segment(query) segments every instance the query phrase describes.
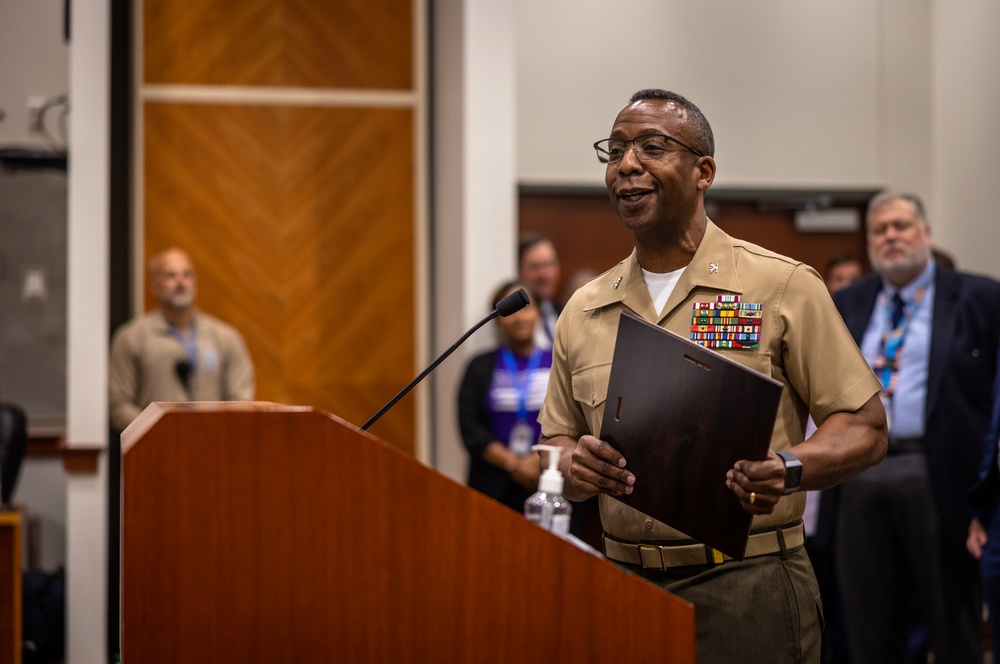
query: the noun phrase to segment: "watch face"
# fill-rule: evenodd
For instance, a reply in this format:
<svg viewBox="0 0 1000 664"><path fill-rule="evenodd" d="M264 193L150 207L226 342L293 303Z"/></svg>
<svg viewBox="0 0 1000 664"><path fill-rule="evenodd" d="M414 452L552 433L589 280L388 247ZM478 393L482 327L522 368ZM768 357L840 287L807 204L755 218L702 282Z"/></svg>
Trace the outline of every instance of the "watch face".
<svg viewBox="0 0 1000 664"><path fill-rule="evenodd" d="M802 466L801 461L792 453L787 451L783 451L778 453L785 463L785 485L784 494L789 494L799 489L801 485Z"/></svg>
<svg viewBox="0 0 1000 664"><path fill-rule="evenodd" d="M786 465L785 486L785 492L799 488L801 484L802 467L800 462L793 465L791 464Z"/></svg>

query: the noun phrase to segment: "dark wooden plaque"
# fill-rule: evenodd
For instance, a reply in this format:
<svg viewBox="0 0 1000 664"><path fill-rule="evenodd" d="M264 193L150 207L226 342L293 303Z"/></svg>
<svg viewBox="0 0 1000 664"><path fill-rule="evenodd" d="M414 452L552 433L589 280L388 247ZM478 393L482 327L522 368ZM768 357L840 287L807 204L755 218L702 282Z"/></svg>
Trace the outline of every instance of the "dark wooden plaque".
<svg viewBox="0 0 1000 664"><path fill-rule="evenodd" d="M634 493L617 499L736 559L743 559L752 517L741 508L738 498L725 485L726 473L740 459L765 459L773 430L782 383L671 332L628 313L621 315L600 437L622 453L636 478Z"/></svg>

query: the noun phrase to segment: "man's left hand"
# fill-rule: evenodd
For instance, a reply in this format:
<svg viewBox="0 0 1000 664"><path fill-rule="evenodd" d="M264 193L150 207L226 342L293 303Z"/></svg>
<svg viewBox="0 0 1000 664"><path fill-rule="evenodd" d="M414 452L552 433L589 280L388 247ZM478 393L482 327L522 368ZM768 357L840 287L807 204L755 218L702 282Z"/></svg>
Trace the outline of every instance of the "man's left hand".
<svg viewBox="0 0 1000 664"><path fill-rule="evenodd" d="M773 450L769 450L767 458L759 461L740 460L736 462L733 468L727 472L726 485L740 500L744 510L752 515L772 513L784 490L785 476L785 463Z"/></svg>

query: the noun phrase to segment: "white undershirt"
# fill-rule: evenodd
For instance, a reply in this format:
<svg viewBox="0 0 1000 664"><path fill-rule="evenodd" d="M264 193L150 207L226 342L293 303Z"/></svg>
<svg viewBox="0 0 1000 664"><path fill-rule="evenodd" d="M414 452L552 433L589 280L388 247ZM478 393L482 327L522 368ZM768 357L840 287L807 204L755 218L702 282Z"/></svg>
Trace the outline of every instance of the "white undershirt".
<svg viewBox="0 0 1000 664"><path fill-rule="evenodd" d="M662 315L665 305L685 268L666 273L655 273L642 269L646 285L657 315Z"/></svg>

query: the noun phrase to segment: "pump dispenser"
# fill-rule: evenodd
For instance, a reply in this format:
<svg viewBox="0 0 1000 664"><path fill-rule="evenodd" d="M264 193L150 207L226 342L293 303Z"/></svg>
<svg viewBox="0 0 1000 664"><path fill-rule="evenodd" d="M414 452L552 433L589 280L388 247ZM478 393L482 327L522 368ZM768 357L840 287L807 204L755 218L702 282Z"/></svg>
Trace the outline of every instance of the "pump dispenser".
<svg viewBox="0 0 1000 664"><path fill-rule="evenodd" d="M558 468L559 459L562 447L538 444L533 446L532 450L548 451L548 466L541 475L538 491L526 500L524 510L526 518L561 537L568 537L572 506L562 495L564 480Z"/></svg>

